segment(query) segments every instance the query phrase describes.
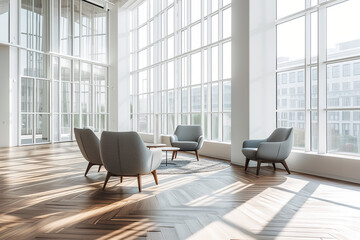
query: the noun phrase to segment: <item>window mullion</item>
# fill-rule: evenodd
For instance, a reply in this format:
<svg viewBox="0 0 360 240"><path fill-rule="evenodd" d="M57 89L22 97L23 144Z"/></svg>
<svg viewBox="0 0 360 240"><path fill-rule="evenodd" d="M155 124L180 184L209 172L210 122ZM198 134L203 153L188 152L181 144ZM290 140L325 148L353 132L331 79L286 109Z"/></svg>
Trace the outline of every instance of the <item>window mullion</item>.
<svg viewBox="0 0 360 240"><path fill-rule="evenodd" d="M305 82L305 114L305 151L311 151L311 131L313 130L311 127L311 118L312 112L307 110L311 109L311 66L309 65L311 62L311 17L310 13L306 13L305 18Z"/></svg>
<svg viewBox="0 0 360 240"><path fill-rule="evenodd" d="M326 7L319 7L318 22L319 23L318 30L318 39L319 37L318 44L318 107L318 124L319 129L318 134L319 134L318 139L318 153L322 154L326 153L326 149L327 119L327 115L325 110L326 108L326 93L327 89L326 72L326 48L327 44L326 33Z"/></svg>

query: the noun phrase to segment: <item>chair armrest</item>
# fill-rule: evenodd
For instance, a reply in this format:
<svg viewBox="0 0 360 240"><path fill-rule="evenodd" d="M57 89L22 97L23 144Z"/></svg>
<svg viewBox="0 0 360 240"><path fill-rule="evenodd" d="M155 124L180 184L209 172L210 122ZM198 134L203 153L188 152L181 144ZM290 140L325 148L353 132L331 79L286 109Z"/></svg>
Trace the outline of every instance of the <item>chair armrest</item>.
<svg viewBox="0 0 360 240"><path fill-rule="evenodd" d="M198 142L197 150L199 150L203 145L204 140L203 136L201 136L199 137L197 142Z"/></svg>
<svg viewBox="0 0 360 240"><path fill-rule="evenodd" d="M256 158L262 160L274 161L279 161L279 153L283 142L264 142L259 144L257 153L256 154Z"/></svg>
<svg viewBox="0 0 360 240"><path fill-rule="evenodd" d="M267 141L267 139L260 139L256 140L245 140L243 143L243 148L258 148L260 144Z"/></svg>
<svg viewBox="0 0 360 240"><path fill-rule="evenodd" d="M175 135L171 135L170 138L170 143L172 143L176 141L178 141L178 137Z"/></svg>
<svg viewBox="0 0 360 240"><path fill-rule="evenodd" d="M149 150L151 151L151 156L152 154L151 161L150 172L151 172L159 167L161 163L162 159L162 151L159 149L153 149Z"/></svg>

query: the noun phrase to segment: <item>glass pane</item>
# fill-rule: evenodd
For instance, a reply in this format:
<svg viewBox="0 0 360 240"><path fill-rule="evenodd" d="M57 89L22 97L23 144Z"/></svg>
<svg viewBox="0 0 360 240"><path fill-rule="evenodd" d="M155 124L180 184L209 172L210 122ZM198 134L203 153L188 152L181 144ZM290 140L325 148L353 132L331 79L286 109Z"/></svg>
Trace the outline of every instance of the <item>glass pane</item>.
<svg viewBox="0 0 360 240"><path fill-rule="evenodd" d="M72 9L72 1L70 0L61 0L60 27L60 49L61 53L69 55L71 54L71 47L72 49L71 42L72 35L71 37L72 21L71 15Z"/></svg>
<svg viewBox="0 0 360 240"><path fill-rule="evenodd" d="M211 121L212 125L211 123L212 138L210 139L217 141L219 140L219 114L211 114L212 119Z"/></svg>
<svg viewBox="0 0 360 240"><path fill-rule="evenodd" d="M300 11L305 9L305 1L303 0L291 0L293 1L285 0L277 0L277 17L278 19Z"/></svg>
<svg viewBox="0 0 360 240"><path fill-rule="evenodd" d="M60 78L59 73L59 58L57 57L53 57L53 77L55 80L59 80L60 79L59 76Z"/></svg>
<svg viewBox="0 0 360 240"><path fill-rule="evenodd" d="M55 113L59 113L60 109L59 104L60 99L59 101L60 94L60 85L58 81L54 81L53 84L53 112Z"/></svg>
<svg viewBox="0 0 360 240"><path fill-rule="evenodd" d="M168 11L168 19L167 24L168 28L167 31L168 35L172 34L174 31L174 9L172 6Z"/></svg>
<svg viewBox="0 0 360 240"><path fill-rule="evenodd" d="M188 118L189 114L182 114L181 117L181 124L186 125L190 124L189 123Z"/></svg>
<svg viewBox="0 0 360 240"><path fill-rule="evenodd" d="M172 90L168 92L168 113L174 113L174 90Z"/></svg>
<svg viewBox="0 0 360 240"><path fill-rule="evenodd" d="M318 77L317 69L318 68L315 67L311 68L311 107L312 109L316 109L317 107L318 89L318 81L317 83Z"/></svg>
<svg viewBox="0 0 360 240"><path fill-rule="evenodd" d="M138 24L141 25L146 22L148 18L147 15L147 1L143 1L145 2L141 4L138 8Z"/></svg>
<svg viewBox="0 0 360 240"><path fill-rule="evenodd" d="M223 111L231 111L231 82L224 82L223 85Z"/></svg>
<svg viewBox="0 0 360 240"><path fill-rule="evenodd" d="M332 64L328 64L327 85L327 105L329 108L334 107L358 107L360 103L358 101L358 96L360 96L360 71L357 72L360 67L360 61L358 60L356 61L351 61Z"/></svg>
<svg viewBox="0 0 360 240"><path fill-rule="evenodd" d="M94 78L94 84L99 85L106 86L107 84L107 71L106 67L98 66L94 66L93 70Z"/></svg>
<svg viewBox="0 0 360 240"><path fill-rule="evenodd" d="M61 80L64 81L71 81L71 60L63 59L61 59Z"/></svg>
<svg viewBox="0 0 360 240"><path fill-rule="evenodd" d="M143 71L139 73L139 82L138 80L139 88L139 92L140 94L145 93L149 92L148 91L148 82L147 71Z"/></svg>
<svg viewBox="0 0 360 240"><path fill-rule="evenodd" d="M168 117L168 134L173 134L175 129L175 119L174 114L169 114Z"/></svg>
<svg viewBox="0 0 360 240"><path fill-rule="evenodd" d="M193 50L197 49L201 47L201 23L199 23L192 27L191 28L191 50Z"/></svg>
<svg viewBox="0 0 360 240"><path fill-rule="evenodd" d="M173 58L174 56L174 50L175 52L174 45L174 37L170 37L168 40L168 44L167 48L168 52L168 59Z"/></svg>
<svg viewBox="0 0 360 240"><path fill-rule="evenodd" d="M301 17L294 20L277 25L277 69L298 66L304 64L305 56L305 17Z"/></svg>
<svg viewBox="0 0 360 240"><path fill-rule="evenodd" d="M21 117L21 143L22 145L27 144L32 144L33 142L33 115L27 114L22 114Z"/></svg>
<svg viewBox="0 0 360 240"><path fill-rule="evenodd" d="M278 112L277 115L277 127L293 127L294 129L294 144L293 146L297 148L304 148L305 144L305 112L301 111L297 111L291 112L293 111L289 112Z"/></svg>
<svg viewBox="0 0 360 240"><path fill-rule="evenodd" d="M86 63L81 63L81 82L85 84L90 84L91 80L91 65Z"/></svg>
<svg viewBox="0 0 360 240"><path fill-rule="evenodd" d="M201 110L201 88L200 86L198 87L192 87L191 90L191 111L194 112L200 112Z"/></svg>
<svg viewBox="0 0 360 240"><path fill-rule="evenodd" d="M168 89L173 89L174 87L174 81L175 77L174 72L174 62L170 62L167 64L168 70L167 79Z"/></svg>
<svg viewBox="0 0 360 240"><path fill-rule="evenodd" d="M360 29L358 26L360 19L359 11L360 7L360 1L356 0L349 0L327 8L327 59L329 60L337 58L341 58L354 56L359 54L358 51L360 47Z"/></svg>
<svg viewBox="0 0 360 240"><path fill-rule="evenodd" d="M311 14L311 63L315 63L317 62L318 50L318 16L317 12Z"/></svg>
<svg viewBox="0 0 360 240"><path fill-rule="evenodd" d="M81 84L80 87L80 97L81 111L82 113L86 113L90 112L91 94L90 90L90 86L88 85Z"/></svg>
<svg viewBox="0 0 360 240"><path fill-rule="evenodd" d="M138 56L139 60L139 64L138 68L140 69L144 68L148 66L148 49L146 49L144 50L139 52Z"/></svg>
<svg viewBox="0 0 360 240"><path fill-rule="evenodd" d="M201 114L191 114L191 124L194 125L201 125Z"/></svg>
<svg viewBox="0 0 360 240"><path fill-rule="evenodd" d="M199 53L193 54L191 56L191 84L193 85L202 83L201 82L201 52L197 52Z"/></svg>
<svg viewBox="0 0 360 240"><path fill-rule="evenodd" d="M231 142L231 113L224 113L223 116L223 141L226 142Z"/></svg>
<svg viewBox="0 0 360 240"><path fill-rule="evenodd" d="M74 33L73 44L73 56L80 57L80 29L81 25L80 20L80 10L81 6L80 6L82 1L80 0L74 0L74 16L73 29Z"/></svg>
<svg viewBox="0 0 360 240"><path fill-rule="evenodd" d="M299 73L305 70L297 70L295 71L283 72L277 74L277 109L294 109L305 108L305 86L304 82L298 81L295 77L299 77Z"/></svg>
<svg viewBox="0 0 360 240"><path fill-rule="evenodd" d="M35 142L38 143L43 143L50 142L50 115L46 114L42 114L40 115L36 115L36 129Z"/></svg>
<svg viewBox="0 0 360 240"><path fill-rule="evenodd" d="M211 25L212 35L211 33L212 38L211 39L212 43L216 42L217 40L218 42L219 36L218 37L219 33L218 27L219 29L218 22L218 14L214 15L211 19L212 20Z"/></svg>
<svg viewBox="0 0 360 240"><path fill-rule="evenodd" d="M139 98L139 111L137 112L142 113L147 113L148 111L148 95L146 94L144 95L140 95Z"/></svg>
<svg viewBox="0 0 360 240"><path fill-rule="evenodd" d="M360 111L329 111L327 118L327 142L328 152L345 153L353 153L360 154Z"/></svg>
<svg viewBox="0 0 360 240"><path fill-rule="evenodd" d="M61 111L64 113L70 113L71 111L71 88L70 83L64 82L62 82L61 87Z"/></svg>
<svg viewBox="0 0 360 240"><path fill-rule="evenodd" d="M71 115L67 114L62 114L61 117L61 141L70 141L71 139Z"/></svg>
<svg viewBox="0 0 360 240"><path fill-rule="evenodd" d="M144 132L144 133L148 132L148 116L146 115L138 115L138 131L140 132Z"/></svg>
<svg viewBox="0 0 360 240"><path fill-rule="evenodd" d="M316 112L311 112L311 150L313 151L317 151L318 149L318 113Z"/></svg>
<svg viewBox="0 0 360 240"><path fill-rule="evenodd" d="M147 30L147 25L143 26L143 27L139 29L139 37L138 35L139 41L139 45L138 49L141 49L145 47L146 45L147 47L147 34L148 28Z"/></svg>
<svg viewBox="0 0 360 240"><path fill-rule="evenodd" d="M195 0L189 2L191 2L191 23L192 23L200 19L201 17L201 10L202 12L201 5L201 1L193 1Z"/></svg>
<svg viewBox="0 0 360 240"><path fill-rule="evenodd" d="M53 117L53 139L54 137L53 141L57 142L60 141L60 116L58 114L54 114ZM73 126L76 127L81 127L79 126Z"/></svg>
<svg viewBox="0 0 360 240"><path fill-rule="evenodd" d="M229 8L224 11L223 12L223 39L227 38L231 36L231 8Z"/></svg>
<svg viewBox="0 0 360 240"><path fill-rule="evenodd" d="M33 98L34 88L34 83L33 79L26 78L22 78L21 81L21 111L24 112L32 112L34 111L33 107L34 102Z"/></svg>
<svg viewBox="0 0 360 240"><path fill-rule="evenodd" d="M218 47L213 47L212 50L212 61L211 65L212 69L211 68L212 76L212 81L215 81L219 79L218 64L219 64L218 55L219 55L218 52Z"/></svg>
<svg viewBox="0 0 360 240"><path fill-rule="evenodd" d="M215 112L219 110L219 88L218 83L214 83L216 84L212 84L211 97L211 105L212 105L211 109L214 113Z"/></svg>
<svg viewBox="0 0 360 240"><path fill-rule="evenodd" d="M37 80L36 83L36 112L50 112L50 82L46 80Z"/></svg>
<svg viewBox="0 0 360 240"><path fill-rule="evenodd" d="M185 113L189 111L188 105L189 107L188 100L188 90L189 89L185 88L183 89L182 90L182 101L181 99L182 107L182 112Z"/></svg>
<svg viewBox="0 0 360 240"><path fill-rule="evenodd" d="M223 69L223 79L227 79L231 78L231 42L226 42L228 43L223 44L223 63L222 61Z"/></svg>

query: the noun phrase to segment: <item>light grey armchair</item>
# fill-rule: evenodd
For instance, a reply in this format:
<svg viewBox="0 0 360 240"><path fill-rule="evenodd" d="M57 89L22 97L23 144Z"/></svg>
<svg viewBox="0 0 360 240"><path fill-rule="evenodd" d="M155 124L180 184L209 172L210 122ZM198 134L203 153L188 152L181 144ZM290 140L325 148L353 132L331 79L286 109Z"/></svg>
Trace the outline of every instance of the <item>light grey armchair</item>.
<svg viewBox="0 0 360 240"><path fill-rule="evenodd" d="M261 163L272 163L274 170L276 170L275 163L281 163L290 175L290 171L285 161L291 152L292 147L293 143L293 128L277 128L267 139L257 140L247 140L243 142L243 146L242 151L246 158L245 171L247 170L250 159L251 160L257 161L257 171L256 173L258 176L259 172Z"/></svg>
<svg viewBox="0 0 360 240"><path fill-rule="evenodd" d="M203 143L203 134L201 126L195 125L178 125L174 133L175 134L170 137L170 142L173 147L177 147L180 148L180 151L195 151L196 157L197 157L197 161L199 161L199 155L198 150L202 147ZM172 159L177 156L177 152L174 152Z"/></svg>
<svg viewBox="0 0 360 240"><path fill-rule="evenodd" d="M91 129L87 128L82 129L76 128L74 128L75 137L80 150L84 158L88 161L88 165L84 175L86 176L92 166L97 165L99 166L98 172L100 171L102 164L99 147L100 143L99 139Z"/></svg>
<svg viewBox="0 0 360 240"><path fill-rule="evenodd" d="M162 162L162 151L158 149L154 149L148 150L138 134L135 132L112 132L104 131L101 136L100 145L100 153L105 169L108 171L104 182L103 190L105 188L108 181L111 176L119 176L121 183L124 176L137 177L139 190L141 193L141 175L152 173L156 184L158 185L158 182L156 170Z"/></svg>

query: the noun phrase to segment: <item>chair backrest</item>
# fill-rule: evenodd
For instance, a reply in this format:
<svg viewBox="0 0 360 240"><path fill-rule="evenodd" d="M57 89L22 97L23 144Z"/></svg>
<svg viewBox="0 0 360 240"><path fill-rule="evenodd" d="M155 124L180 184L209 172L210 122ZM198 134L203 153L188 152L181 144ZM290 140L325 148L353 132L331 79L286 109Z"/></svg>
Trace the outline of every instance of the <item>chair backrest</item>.
<svg viewBox="0 0 360 240"><path fill-rule="evenodd" d="M96 164L102 164L99 147L100 146L100 142L98 138L92 130L87 128L82 129L76 128L74 128L75 137L80 150L84 158L91 163Z"/></svg>
<svg viewBox="0 0 360 240"><path fill-rule="evenodd" d="M106 170L113 174L121 175L126 176L131 176L139 174L144 174L149 173L152 165L151 160L151 151L147 149L144 143L136 132L112 132L104 131L101 136L100 145L100 152L103 163Z"/></svg>
<svg viewBox="0 0 360 240"><path fill-rule="evenodd" d="M291 135L293 131L293 128L278 128L274 130L274 131L267 139L268 142L282 142L287 140Z"/></svg>
<svg viewBox="0 0 360 240"><path fill-rule="evenodd" d="M201 126L197 125L178 125L175 131L174 135L176 135L179 141L197 141L199 137L203 135L203 134Z"/></svg>

